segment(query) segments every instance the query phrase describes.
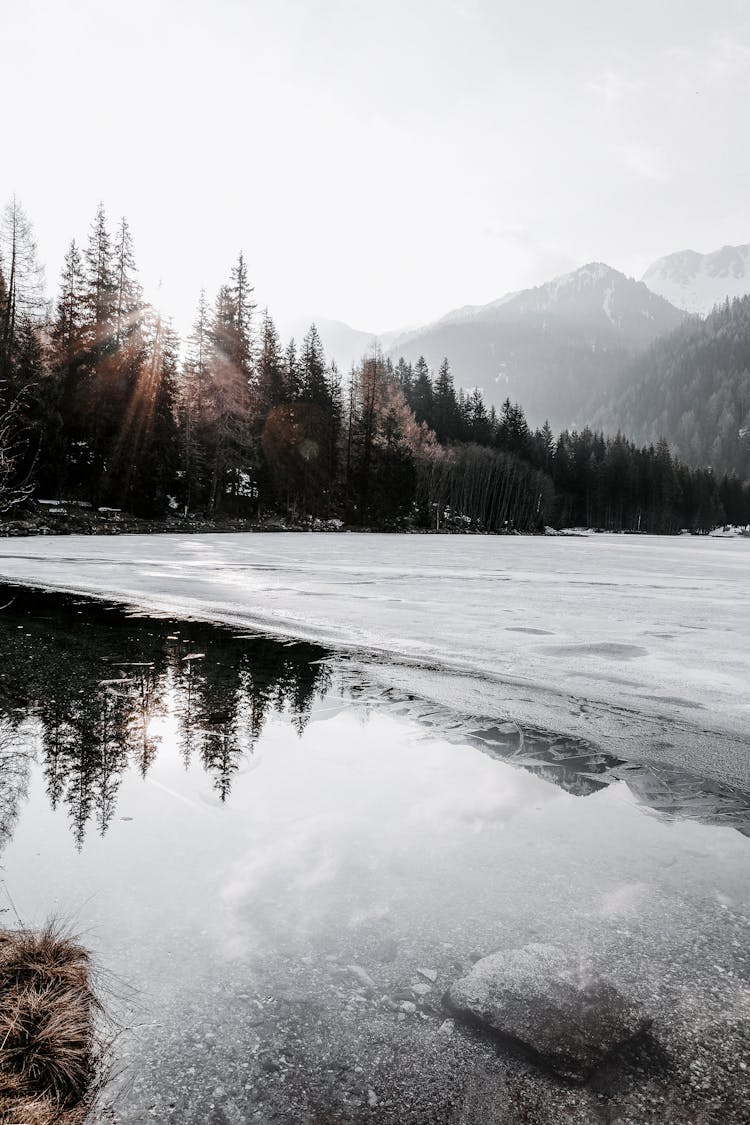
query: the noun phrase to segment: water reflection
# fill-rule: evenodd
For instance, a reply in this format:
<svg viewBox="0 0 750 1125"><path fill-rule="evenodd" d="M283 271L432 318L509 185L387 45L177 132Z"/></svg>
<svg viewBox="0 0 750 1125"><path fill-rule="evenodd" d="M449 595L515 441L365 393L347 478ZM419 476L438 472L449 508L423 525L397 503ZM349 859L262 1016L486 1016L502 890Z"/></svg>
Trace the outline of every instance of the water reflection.
<svg viewBox="0 0 750 1125"><path fill-rule="evenodd" d="M132 617L110 606L25 591L12 591L0 622L0 845L10 836L28 776L28 726L31 721L38 736L47 795L52 808L67 807L75 842L80 849L90 826L103 836L112 822L125 772L133 768L145 779L159 752L159 725L169 713L176 718L176 737L186 769L195 758L202 764L220 801L227 801L243 756L251 753L271 712L287 711L298 734L303 732L313 699L326 693L331 680L321 649L309 644L284 644L260 637L237 637L211 626Z"/></svg>
<svg viewBox="0 0 750 1125"><path fill-rule="evenodd" d="M630 762L583 742L560 736L524 731L509 723L470 731L469 739L478 748L522 768L578 797L590 796L615 783L624 782L638 802L666 819L695 820L702 823L729 826L750 837L750 795L741 788L705 777L687 769L650 762Z"/></svg>
<svg viewBox="0 0 750 1125"><path fill-rule="evenodd" d="M442 1033L441 995L480 953L548 940L578 951L654 1013L656 1034L694 1046L693 1027L720 1026L724 1042L727 1013L744 1011L736 983L745 969L748 841L736 832L684 821L702 793L708 820L723 796L691 776L632 767L583 745L499 726L485 727L398 694L385 695L337 664L335 692L326 652L310 644L287 644L199 624L140 618L106 606L46 595L0 592L0 604L15 599L0 617L0 833L4 883L22 919L37 926L52 912L75 920L99 960L133 988L134 1000L123 999L121 1062L126 1079L117 1094L117 1121L130 1125L153 1119L178 1122L311 1121L320 1106L337 1110L318 1120L361 1121L392 1125L392 1107L410 1099L412 1121L457 1121L448 1099L486 1061L480 1041ZM507 1073L492 1055L488 1069L504 1089ZM542 1125L565 1119L552 1102ZM644 800L673 818L644 816ZM585 1101L576 1108L576 1120L594 1120ZM484 1125L490 1116L479 1108L467 1125Z"/></svg>

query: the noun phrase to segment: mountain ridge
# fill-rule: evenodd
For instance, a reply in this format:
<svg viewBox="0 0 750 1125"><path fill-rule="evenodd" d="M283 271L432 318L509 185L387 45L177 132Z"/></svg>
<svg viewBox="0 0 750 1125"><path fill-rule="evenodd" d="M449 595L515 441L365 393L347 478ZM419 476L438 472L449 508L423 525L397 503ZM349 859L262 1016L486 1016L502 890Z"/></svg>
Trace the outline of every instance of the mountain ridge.
<svg viewBox="0 0 750 1125"><path fill-rule="evenodd" d="M648 287L686 312L705 316L725 300L750 294L750 243L741 245L725 245L717 250L703 254L690 249L676 252L658 259L650 265L641 279Z"/></svg>
<svg viewBox="0 0 750 1125"><path fill-rule="evenodd" d="M583 422L587 414L589 402L614 381L633 356L682 322L686 315L640 282L601 262L592 262L542 285L509 294L483 306L467 306L453 311L429 325L398 335L386 350L389 356L415 362L421 354L434 370L447 355L457 385L469 388L478 385L488 405L498 406L508 396L521 404L531 425L540 425L546 418L557 430Z"/></svg>

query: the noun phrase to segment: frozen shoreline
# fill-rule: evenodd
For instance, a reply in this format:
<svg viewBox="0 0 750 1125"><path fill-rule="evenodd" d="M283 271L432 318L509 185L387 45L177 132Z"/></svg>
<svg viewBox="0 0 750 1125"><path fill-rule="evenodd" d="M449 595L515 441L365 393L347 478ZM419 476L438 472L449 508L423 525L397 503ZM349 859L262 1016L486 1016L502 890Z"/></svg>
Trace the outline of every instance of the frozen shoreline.
<svg viewBox="0 0 750 1125"><path fill-rule="evenodd" d="M114 599L151 610L255 628L280 635L310 639L350 653L378 682L422 695L471 714L502 718L583 738L624 757L670 761L731 783L747 784L750 773L750 545L746 540L596 536L589 538L470 537L273 534L238 534L4 539L0 544L0 580Z"/></svg>

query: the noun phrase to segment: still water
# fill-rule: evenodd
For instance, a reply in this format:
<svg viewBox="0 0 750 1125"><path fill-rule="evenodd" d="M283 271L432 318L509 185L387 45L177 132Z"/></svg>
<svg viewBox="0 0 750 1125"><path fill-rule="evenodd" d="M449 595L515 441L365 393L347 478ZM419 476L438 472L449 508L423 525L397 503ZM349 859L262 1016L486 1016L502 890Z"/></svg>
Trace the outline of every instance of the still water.
<svg viewBox="0 0 750 1125"><path fill-rule="evenodd" d="M13 589L0 596L0 847L2 924L38 925L51 915L67 921L94 951L117 1033L115 1078L105 1100L119 1122L489 1121L487 1108L540 1097L535 1120L592 1119L635 1096L674 1087L703 1035L708 1070L731 1071L738 1090L750 1002L747 956L750 840L747 795L678 771L629 765L585 746L422 706L418 699L378 691L325 649L190 622L156 619L98 603ZM569 1091L446 1020L441 995L479 955L540 940L572 947L648 1009L669 1066L651 1074L646 1066L606 1091ZM717 1110L730 1122L735 1112L729 1101Z"/></svg>

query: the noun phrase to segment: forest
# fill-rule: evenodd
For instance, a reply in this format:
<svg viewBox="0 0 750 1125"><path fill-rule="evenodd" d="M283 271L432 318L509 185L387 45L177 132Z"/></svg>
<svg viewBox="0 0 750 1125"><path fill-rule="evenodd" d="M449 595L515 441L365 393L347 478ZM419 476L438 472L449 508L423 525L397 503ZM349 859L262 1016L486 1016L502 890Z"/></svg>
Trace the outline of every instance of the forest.
<svg viewBox="0 0 750 1125"><path fill-rule="evenodd" d="M634 439L650 443L665 435L673 451L690 464L710 464L716 473L734 473L741 479L750 480L750 295L720 304L705 320L693 316L669 335L658 340L628 367L620 382L596 412L595 421L605 427L620 426Z"/></svg>
<svg viewBox="0 0 750 1125"><path fill-rule="evenodd" d="M281 340L269 311L258 308L246 259L241 252L213 300L200 293L192 332L183 342L161 312L145 301L136 270L132 235L125 218L111 228L103 207L98 208L85 244L69 243L55 302L47 302L31 223L15 198L5 208L0 236L0 509L18 512L44 499L72 501L156 520L257 521L278 517L293 527L333 519L354 527L509 532L582 525L609 530L672 533L684 529L702 533L721 523L750 523L750 485L726 466L724 476L679 462L663 435L641 448L620 433L610 437L587 428L555 435L548 424L532 432L519 405L506 400L501 410L487 409L479 390L466 391L472 372L453 373L447 357L435 373L421 358L414 364L371 353L345 375L329 362L314 324L300 342Z"/></svg>

